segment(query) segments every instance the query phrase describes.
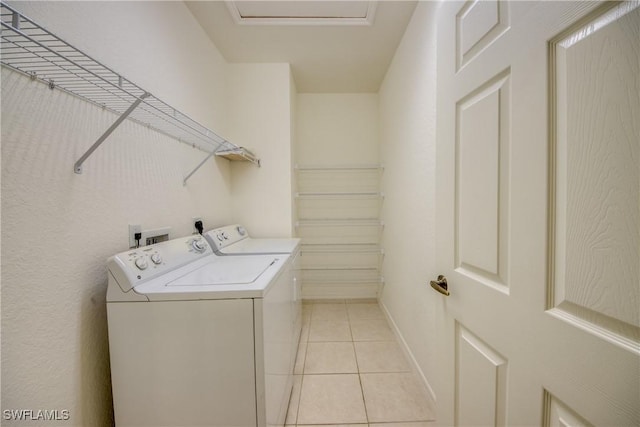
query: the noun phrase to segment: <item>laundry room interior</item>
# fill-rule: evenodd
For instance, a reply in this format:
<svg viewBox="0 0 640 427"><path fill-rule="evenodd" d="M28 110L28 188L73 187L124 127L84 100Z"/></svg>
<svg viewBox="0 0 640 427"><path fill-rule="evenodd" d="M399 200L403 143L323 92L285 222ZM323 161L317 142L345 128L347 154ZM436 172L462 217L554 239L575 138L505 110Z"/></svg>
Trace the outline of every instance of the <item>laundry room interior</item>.
<svg viewBox="0 0 640 427"><path fill-rule="evenodd" d="M302 321L288 379L287 403L275 419L259 420L255 425L344 425L379 427L454 425L549 425L562 416L594 425L640 425L640 308L638 237L638 102L632 86L619 120L634 123L624 135L632 153L623 192L629 200L626 246L618 252L630 265L609 304L574 291L579 285L567 280L570 309L560 303L564 288L549 298L547 240L555 235L547 227L548 180L547 151L546 96L548 41L608 12L602 6L567 2L550 22L530 58L518 54L513 65L501 58L499 41L532 16L549 12L505 2L460 2L450 22L478 21L462 39L468 49L457 68L479 74L456 92L452 107L442 108L440 87L457 87L442 80L443 46L440 19L452 7L436 1L277 2L223 1L2 1L1 157L2 247L1 277L2 425L116 426L107 310L108 258L132 250L130 226L139 225L144 247L146 235L162 234L158 241L199 237L193 223L200 219L205 232L237 224L253 238L301 239L296 274ZM64 78L43 80L37 70L30 74L7 63L15 35L30 28L26 18L133 84L169 108L178 126L200 126L215 145L207 149L141 120L124 118L94 151L87 151L130 106L118 111L64 87ZM452 157L455 167L484 164L469 174L441 166L440 112L474 111L475 98L483 109L452 139L451 150L491 116L491 107L513 104L513 115L498 113L499 148L490 144ZM242 21L242 7L298 5L303 2L353 6L364 16L350 22L278 22L280 11L256 26ZM514 323L454 307L457 289L452 271L487 285L466 294L482 305L487 291L499 299L528 300L510 307ZM533 349L561 345L564 339L576 347L556 351L569 361L580 351L620 361L594 377L598 387L584 380L575 394L570 383L603 363L595 356L571 367ZM626 9L618 14L624 33L640 28L638 2L622 2ZM454 230L446 214L456 218L456 250L441 245L441 229ZM527 67L542 71L529 90L518 73ZM442 252L456 253L447 288ZM214 155L228 145L250 153L244 157ZM540 144L518 144L518 132L540 135ZM472 62L484 55L497 64L495 71ZM518 108L543 106L530 122ZM438 186L446 182L457 196L443 200ZM632 59L639 56L638 41L628 36ZM56 415L44 423L37 412ZM475 198L490 199L491 211ZM626 235L615 227L611 240ZM524 334L527 343L507 341ZM545 355L533 362L524 353ZM534 181L518 178L531 171ZM520 88L528 98L519 105ZM481 142L492 138L476 131ZM558 244L556 252L574 247ZM638 63L625 64L637 73Z"/></svg>

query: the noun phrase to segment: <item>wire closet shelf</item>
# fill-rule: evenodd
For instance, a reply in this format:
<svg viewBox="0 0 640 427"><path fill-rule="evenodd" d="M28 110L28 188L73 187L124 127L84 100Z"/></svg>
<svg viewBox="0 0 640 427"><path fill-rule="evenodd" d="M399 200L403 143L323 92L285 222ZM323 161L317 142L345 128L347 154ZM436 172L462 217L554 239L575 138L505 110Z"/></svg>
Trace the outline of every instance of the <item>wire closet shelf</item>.
<svg viewBox="0 0 640 427"><path fill-rule="evenodd" d="M1 40L0 63L5 66L48 84L51 89L58 88L119 115L118 119L74 165L74 172L82 173L82 164L92 153L124 119L128 118L182 142L210 153L207 159L220 150L236 150L240 148L154 96L122 76L56 36L3 2L1 2ZM195 170L185 177L185 182L195 172Z"/></svg>

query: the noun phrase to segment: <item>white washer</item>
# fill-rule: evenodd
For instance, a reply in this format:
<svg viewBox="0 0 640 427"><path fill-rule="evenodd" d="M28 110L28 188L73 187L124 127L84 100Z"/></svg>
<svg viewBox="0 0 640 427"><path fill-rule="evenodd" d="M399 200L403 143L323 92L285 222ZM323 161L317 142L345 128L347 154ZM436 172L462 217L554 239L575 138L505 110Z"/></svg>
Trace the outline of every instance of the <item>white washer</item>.
<svg viewBox="0 0 640 427"><path fill-rule="evenodd" d="M289 258L288 254L233 257L216 256L201 236L173 240L121 253L108 259L109 281L107 295L107 306L112 384L116 426L200 426L237 427L276 425L284 425L281 407L286 406L290 395L293 371L291 367L290 350L293 325L288 314L282 313L281 306L291 306L291 283L284 268Z"/></svg>

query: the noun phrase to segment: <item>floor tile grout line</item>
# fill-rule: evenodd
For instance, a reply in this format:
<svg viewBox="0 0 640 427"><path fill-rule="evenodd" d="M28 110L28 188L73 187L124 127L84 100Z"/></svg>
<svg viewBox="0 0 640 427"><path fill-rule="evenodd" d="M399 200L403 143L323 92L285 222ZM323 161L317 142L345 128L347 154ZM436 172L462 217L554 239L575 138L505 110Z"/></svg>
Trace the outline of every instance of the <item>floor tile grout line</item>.
<svg viewBox="0 0 640 427"><path fill-rule="evenodd" d="M305 349L305 356L302 369L301 385L298 408L296 415L295 424L289 426L302 426L302 424L298 424L298 418L300 411L300 405L302 394L302 386L307 375L352 375L357 374L361 390L366 419L366 423L349 423L354 425L361 424L369 425L371 423L367 409L362 380L362 374L380 374L407 373L405 372L388 371L376 372L360 372L360 368L356 350L355 342L372 343L376 342L383 343L393 342L399 344L395 336L393 340L373 340L355 341L351 325L352 318L347 308L347 318L351 341L310 341L310 330L313 319L313 309L309 316L309 335L304 345ZM354 353L357 371L356 373L307 373L305 368L307 360L309 344L314 342L319 343L342 343L351 342ZM376 319L379 317L370 317L358 318L356 315L355 319L362 320L369 320ZM336 424L312 424L314 426L327 426ZM432 420L415 421L416 422L432 422ZM390 421L385 421L381 424L394 423ZM318 320L325 320L323 319L315 319Z"/></svg>
<svg viewBox="0 0 640 427"><path fill-rule="evenodd" d="M369 423L369 418L366 401L365 397L364 390L362 383L362 378L360 374L360 369L358 361L357 354L355 348L355 340L351 326L351 316L350 317L348 307L347 309L347 314L352 341L351 340L354 352L354 356L356 364L356 368L358 373L358 382L359 382L363 405L365 413L365 416L367 427Z"/></svg>
<svg viewBox="0 0 640 427"><path fill-rule="evenodd" d="M305 350L304 351L304 359L302 362L302 370L300 383L300 387L298 399L298 407L296 408L295 421L295 425L297 425L299 416L302 397L303 383L304 385L305 368L307 356L309 341L309 337L312 318L311 320L312 312L310 312L308 322L308 331L306 339L304 345ZM300 347L299 345L298 351L300 351ZM302 337L302 331L301 332L301 339ZM294 367L295 370L295 364Z"/></svg>
<svg viewBox="0 0 640 427"><path fill-rule="evenodd" d="M295 425L297 425L300 412L300 408L302 399L302 393L304 382L304 373L300 381L300 392L298 398L298 406L296 409L295 421Z"/></svg>
<svg viewBox="0 0 640 427"><path fill-rule="evenodd" d="M358 373L358 379L360 386L365 414L367 425L369 424L369 417L366 400L365 396L364 389L362 382L362 377L360 371L360 366L359 366L357 354L355 348L355 341L351 341L354 349L354 355L356 362L356 366Z"/></svg>

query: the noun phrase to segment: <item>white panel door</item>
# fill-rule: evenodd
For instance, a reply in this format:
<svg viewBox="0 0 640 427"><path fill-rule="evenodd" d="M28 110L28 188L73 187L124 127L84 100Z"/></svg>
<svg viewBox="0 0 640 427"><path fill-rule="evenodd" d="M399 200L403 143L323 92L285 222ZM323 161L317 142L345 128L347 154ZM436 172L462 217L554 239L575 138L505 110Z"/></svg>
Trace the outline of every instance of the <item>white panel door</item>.
<svg viewBox="0 0 640 427"><path fill-rule="evenodd" d="M561 425L640 426L640 9L638 2L505 2L471 1L442 3L438 21L437 183L438 267L447 280L449 295L436 294L441 370L435 384L438 425Z"/></svg>

